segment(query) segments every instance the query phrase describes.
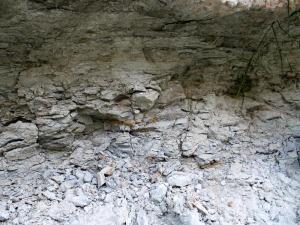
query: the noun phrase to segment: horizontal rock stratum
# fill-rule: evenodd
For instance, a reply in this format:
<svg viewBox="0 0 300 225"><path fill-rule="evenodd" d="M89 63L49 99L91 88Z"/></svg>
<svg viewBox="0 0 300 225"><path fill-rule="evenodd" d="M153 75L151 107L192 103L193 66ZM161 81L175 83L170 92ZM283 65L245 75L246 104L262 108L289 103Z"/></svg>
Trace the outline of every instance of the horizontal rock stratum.
<svg viewBox="0 0 300 225"><path fill-rule="evenodd" d="M299 174L300 134L300 57L299 46L300 36L299 1L295 0L173 0L102 1L96 0L0 0L0 222L6 225L14 224L143 225L179 225L284 224L295 225L300 223Z"/></svg>

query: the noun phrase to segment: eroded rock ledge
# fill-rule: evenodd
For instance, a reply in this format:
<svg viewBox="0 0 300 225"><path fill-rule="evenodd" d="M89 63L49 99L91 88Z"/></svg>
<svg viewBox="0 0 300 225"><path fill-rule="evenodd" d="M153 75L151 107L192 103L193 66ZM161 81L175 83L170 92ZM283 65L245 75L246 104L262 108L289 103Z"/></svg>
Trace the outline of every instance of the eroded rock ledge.
<svg viewBox="0 0 300 225"><path fill-rule="evenodd" d="M0 220L8 224L139 224L297 224L299 220L299 172L300 130L299 47L294 45L300 39L299 1L269 1L232 0L208 1L150 1L38 0L18 1L2 1L0 21L0 105ZM106 215L100 218L98 212Z"/></svg>

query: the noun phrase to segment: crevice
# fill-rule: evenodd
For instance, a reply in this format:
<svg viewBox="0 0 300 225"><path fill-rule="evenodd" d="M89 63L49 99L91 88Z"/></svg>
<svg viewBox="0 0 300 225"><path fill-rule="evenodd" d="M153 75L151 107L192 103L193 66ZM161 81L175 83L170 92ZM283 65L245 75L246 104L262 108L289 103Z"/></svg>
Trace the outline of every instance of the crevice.
<svg viewBox="0 0 300 225"><path fill-rule="evenodd" d="M32 121L23 117L19 116L15 118L5 123L4 122L4 126L9 126L11 124L15 123L19 121L26 123L31 123Z"/></svg>
<svg viewBox="0 0 300 225"><path fill-rule="evenodd" d="M6 142L1 145L0 144L0 148L2 148L6 146L11 143L16 142L22 141L25 139L14 139L10 140Z"/></svg>

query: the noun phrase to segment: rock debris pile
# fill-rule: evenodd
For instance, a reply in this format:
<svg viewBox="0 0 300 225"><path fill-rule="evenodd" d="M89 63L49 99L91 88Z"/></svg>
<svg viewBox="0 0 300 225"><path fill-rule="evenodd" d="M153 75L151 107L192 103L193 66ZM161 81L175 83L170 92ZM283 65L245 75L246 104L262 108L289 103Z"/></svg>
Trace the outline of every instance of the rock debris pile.
<svg viewBox="0 0 300 225"><path fill-rule="evenodd" d="M163 0L111 1L82 0L78 1L0 0L0 224L7 225L95 225L296 225L300 223L300 125L299 52L290 38L299 38L299 21L293 12L299 5L297 1L290 1L291 18L286 19L286 1L217 0L213 1L181 0L167 1ZM275 20L275 37L267 35L261 49L256 49L264 33ZM256 53L247 75L240 77L252 54ZM283 59L281 67L275 38L280 41ZM280 30L279 24L289 27L289 36Z"/></svg>
<svg viewBox="0 0 300 225"><path fill-rule="evenodd" d="M293 224L299 223L299 194L300 182L298 157L300 144L299 137L288 135L288 130L294 130L294 122L287 127L288 121L294 121L292 116L284 114L264 104L245 99L243 110L248 111L259 104L262 108L257 110L253 119L236 114L234 106L240 101L228 97L209 95L202 101L189 101L191 108L187 111L185 101L177 105L185 115L179 119L157 121L147 125L149 131L139 130L114 132L96 129L72 144L72 150L68 152L54 152L44 151L37 147L37 127L32 123L18 121L9 125L1 135L2 144L1 150L4 154L1 165L2 175L1 186L2 194L0 219L5 224L134 224L140 225L157 224ZM267 109L271 113L263 117Z"/></svg>

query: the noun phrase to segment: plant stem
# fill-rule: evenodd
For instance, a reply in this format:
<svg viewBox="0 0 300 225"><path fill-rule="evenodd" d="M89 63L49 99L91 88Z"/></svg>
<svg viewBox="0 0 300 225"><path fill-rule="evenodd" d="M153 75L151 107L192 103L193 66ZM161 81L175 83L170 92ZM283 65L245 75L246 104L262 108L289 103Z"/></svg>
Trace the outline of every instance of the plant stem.
<svg viewBox="0 0 300 225"><path fill-rule="evenodd" d="M253 53L252 54L250 59L249 59L245 69L242 75L242 78L240 83L239 88L237 92L236 97L239 97L241 93L245 83L246 82L247 74L249 70L252 63L254 57L257 52L258 48L259 49L263 42L266 37L270 31L272 27L271 25L260 41L257 47Z"/></svg>
<svg viewBox="0 0 300 225"><path fill-rule="evenodd" d="M279 44L278 40L277 35L274 28L274 23L271 24L273 25L271 25L273 33L275 38L278 51L280 59L281 69L281 73L283 77L283 61L281 49L279 45Z"/></svg>

